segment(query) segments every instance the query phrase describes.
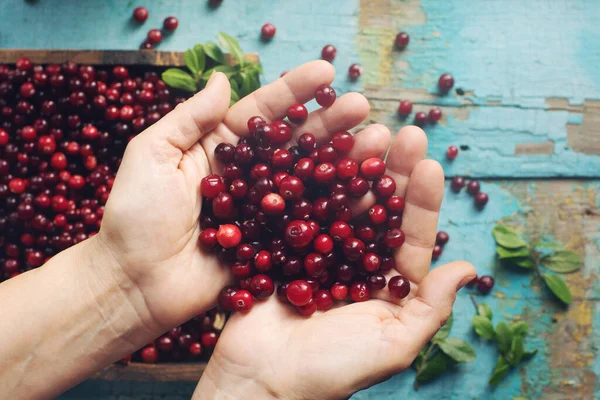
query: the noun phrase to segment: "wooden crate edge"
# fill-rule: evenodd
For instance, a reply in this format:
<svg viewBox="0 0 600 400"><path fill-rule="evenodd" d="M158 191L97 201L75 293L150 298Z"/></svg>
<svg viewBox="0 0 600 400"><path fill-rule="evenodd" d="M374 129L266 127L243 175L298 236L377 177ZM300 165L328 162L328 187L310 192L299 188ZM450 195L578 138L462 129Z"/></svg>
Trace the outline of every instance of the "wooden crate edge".
<svg viewBox="0 0 600 400"><path fill-rule="evenodd" d="M125 366L115 364L105 368L93 375L90 379L94 380L113 381L162 382L172 382L176 381L185 382L193 381L197 382L200 378L206 367L206 363L173 363L155 364L131 363Z"/></svg>

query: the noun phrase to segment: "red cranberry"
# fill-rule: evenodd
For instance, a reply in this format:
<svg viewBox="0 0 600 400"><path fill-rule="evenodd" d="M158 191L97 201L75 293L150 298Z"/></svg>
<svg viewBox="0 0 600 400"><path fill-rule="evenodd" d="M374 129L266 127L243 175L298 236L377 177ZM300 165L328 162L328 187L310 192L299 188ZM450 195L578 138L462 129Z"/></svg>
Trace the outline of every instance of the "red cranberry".
<svg viewBox="0 0 600 400"><path fill-rule="evenodd" d="M483 208L487 203L489 199L487 193L483 192L480 192L476 194L474 199L475 201L475 205L479 208Z"/></svg>
<svg viewBox="0 0 600 400"><path fill-rule="evenodd" d="M305 305L296 307L297 312L301 315L307 317L313 314L317 309L317 304L315 300L311 298L309 302Z"/></svg>
<svg viewBox="0 0 600 400"><path fill-rule="evenodd" d="M286 241L290 246L298 248L304 247L311 243L314 237L313 232L308 223L304 221L300 220L296 220L291 222L286 226L284 235Z"/></svg>
<svg viewBox="0 0 600 400"><path fill-rule="evenodd" d="M376 272L379 268L381 263L381 259L380 258L377 254L371 253L367 253L363 256L362 260L362 264L364 269L368 272Z"/></svg>
<svg viewBox="0 0 600 400"><path fill-rule="evenodd" d="M335 47L332 45L328 45L324 46L321 52L321 55L322 59L331 62L336 56L337 51Z"/></svg>
<svg viewBox="0 0 600 400"><path fill-rule="evenodd" d="M348 293L348 288L346 285L339 283L335 283L331 288L331 294L334 299L339 300L343 300L347 297Z"/></svg>
<svg viewBox="0 0 600 400"><path fill-rule="evenodd" d="M446 156L449 160L453 160L457 157L458 153L458 148L455 146L452 145L448 147L446 152Z"/></svg>
<svg viewBox="0 0 600 400"><path fill-rule="evenodd" d="M356 261L362 258L365 252L365 247L364 243L360 240L356 238L347 238L343 243L343 252L346 258L351 261Z"/></svg>
<svg viewBox="0 0 600 400"><path fill-rule="evenodd" d="M179 23L177 18L172 16L168 16L163 22L163 28L168 31L173 31L177 29Z"/></svg>
<svg viewBox="0 0 600 400"><path fill-rule="evenodd" d="M441 119L442 115L442 111L438 108L434 108L429 111L428 118L429 122L434 123L436 123Z"/></svg>
<svg viewBox="0 0 600 400"><path fill-rule="evenodd" d="M315 149L316 147L316 140L314 136L310 133L303 133L298 140L298 143L301 148L306 151L309 152Z"/></svg>
<svg viewBox="0 0 600 400"><path fill-rule="evenodd" d="M363 282L353 282L350 288L350 296L354 302L360 302L367 301L370 297L370 290L367 284Z"/></svg>
<svg viewBox="0 0 600 400"><path fill-rule="evenodd" d="M388 287L391 297L401 299L407 297L410 292L410 283L408 279L400 275L398 275L391 278L388 283Z"/></svg>
<svg viewBox="0 0 600 400"><path fill-rule="evenodd" d="M307 274L312 277L319 277L324 271L326 267L324 258L321 254L315 253L309 253L304 259L304 266Z"/></svg>
<svg viewBox="0 0 600 400"><path fill-rule="evenodd" d="M436 243L440 245L445 245L449 240L449 234L444 231L439 231L436 236Z"/></svg>
<svg viewBox="0 0 600 400"><path fill-rule="evenodd" d="M385 277L381 274L380 273L377 273L370 275L367 281L367 284L370 290L380 290L384 288L385 288L387 282Z"/></svg>
<svg viewBox="0 0 600 400"><path fill-rule="evenodd" d="M27 186L27 181L23 179L19 178L14 178L9 181L8 186L9 189L12 193L16 194L20 194L24 192Z"/></svg>
<svg viewBox="0 0 600 400"><path fill-rule="evenodd" d="M457 176L453 178L451 182L451 188L454 192L458 192L464 187L465 183L464 179L461 177Z"/></svg>
<svg viewBox="0 0 600 400"><path fill-rule="evenodd" d="M331 224L329 230L329 234L332 239L336 242L341 243L347 239L351 238L352 234L352 229L348 223L341 221L336 221Z"/></svg>
<svg viewBox="0 0 600 400"><path fill-rule="evenodd" d="M279 194L273 193L269 193L262 198L261 203L261 207L262 211L269 215L275 215L283 213L285 209L285 201Z"/></svg>
<svg viewBox="0 0 600 400"><path fill-rule="evenodd" d="M301 104L294 104L288 108L287 112L287 116L289 120L293 123L297 124L301 124L305 122L308 116L308 112L305 106Z"/></svg>
<svg viewBox="0 0 600 400"><path fill-rule="evenodd" d="M432 252L432 258L433 260L437 260L441 255L443 251L443 249L442 245L436 244L433 249Z"/></svg>
<svg viewBox="0 0 600 400"><path fill-rule="evenodd" d="M286 122L281 120L276 120L270 125L272 129L265 131L265 137L271 142L275 144L282 144L287 142L291 140L292 136L292 130L290 125Z"/></svg>
<svg viewBox="0 0 600 400"><path fill-rule="evenodd" d="M346 153L350 151L354 145L355 140L352 134L346 131L339 131L334 134L331 140L333 146L336 151L342 153Z"/></svg>
<svg viewBox="0 0 600 400"><path fill-rule="evenodd" d="M351 64L348 71L349 78L352 80L356 80L362 73L363 69L361 65L357 64Z"/></svg>
<svg viewBox="0 0 600 400"><path fill-rule="evenodd" d="M314 249L319 253L325 255L329 253L333 250L334 244L332 239L329 235L323 234L319 234L315 239L313 243Z"/></svg>
<svg viewBox="0 0 600 400"><path fill-rule="evenodd" d="M212 174L205 177L201 180L201 191L202 195L210 199L216 197L220 193L226 191L226 187L223 178L217 175Z"/></svg>
<svg viewBox="0 0 600 400"><path fill-rule="evenodd" d="M309 158L301 158L294 167L294 172L297 177L305 181L312 177L314 170L315 166L313 161Z"/></svg>
<svg viewBox="0 0 600 400"><path fill-rule="evenodd" d="M404 232L400 229L394 228L396 229L391 229L386 232L383 238L383 241L386 247L391 248L396 248L402 246L405 240L405 236Z"/></svg>
<svg viewBox="0 0 600 400"><path fill-rule="evenodd" d="M388 211L392 214L399 214L403 211L405 203L403 198L399 196L392 196L386 200L386 207Z"/></svg>
<svg viewBox="0 0 600 400"><path fill-rule="evenodd" d="M226 311L234 311L233 296L236 292L236 289L232 287L228 286L228 287L223 288L219 294L218 299L218 303L221 308Z"/></svg>
<svg viewBox="0 0 600 400"><path fill-rule="evenodd" d="M202 352L202 348L201 344L197 342L192 342L188 348L188 350L189 354L193 357L197 357L201 356Z"/></svg>
<svg viewBox="0 0 600 400"><path fill-rule="evenodd" d="M367 193L369 189L368 182L364 178L360 177L356 177L351 179L348 183L347 187L348 195L356 197L361 197Z"/></svg>
<svg viewBox="0 0 600 400"><path fill-rule="evenodd" d="M273 24L269 23L267 23L262 26L261 31L262 38L266 40L269 40L273 38L276 32L276 28Z"/></svg>
<svg viewBox="0 0 600 400"><path fill-rule="evenodd" d="M401 32L396 35L395 42L396 47L401 50L405 49L408 46L410 38L408 34L405 32Z"/></svg>
<svg viewBox="0 0 600 400"><path fill-rule="evenodd" d="M157 44L161 42L162 40L162 34L160 30L156 29L151 29L147 34L147 41L152 44Z"/></svg>
<svg viewBox="0 0 600 400"><path fill-rule="evenodd" d="M229 191L232 196L236 198L244 198L248 190L248 186L246 182L245 181L240 179L235 179L230 186Z"/></svg>
<svg viewBox="0 0 600 400"><path fill-rule="evenodd" d="M453 76L447 73L441 75L438 81L438 86L441 92L443 93L447 93L454 85L454 80Z"/></svg>
<svg viewBox="0 0 600 400"><path fill-rule="evenodd" d="M424 126L427 121L427 114L424 112L417 112L414 117L414 124L420 127Z"/></svg>
<svg viewBox="0 0 600 400"><path fill-rule="evenodd" d="M149 15L148 10L144 7L138 7L134 9L133 13L133 17L136 21L141 23L145 22Z"/></svg>
<svg viewBox="0 0 600 400"><path fill-rule="evenodd" d="M250 284L250 291L255 298L260 299L264 299L270 297L274 292L274 285L272 280L268 275L260 274L253 277Z"/></svg>
<svg viewBox="0 0 600 400"><path fill-rule="evenodd" d="M279 193L284 199L289 200L297 199L301 197L304 191L304 185L302 181L298 178L294 176L288 176L281 181L279 189Z"/></svg>
<svg viewBox="0 0 600 400"><path fill-rule="evenodd" d="M270 270L271 270L272 266L271 253L265 250L261 250L256 256L254 260L254 264L256 269L260 272L266 272Z"/></svg>
<svg viewBox="0 0 600 400"><path fill-rule="evenodd" d="M317 88L315 94L315 98L318 104L323 107L329 107L335 102L336 98L336 92L331 86L327 85L322 85Z"/></svg>
<svg viewBox="0 0 600 400"><path fill-rule="evenodd" d="M467 192L472 195L476 195L480 190L480 183L476 180L471 180L467 185Z"/></svg>
<svg viewBox="0 0 600 400"><path fill-rule="evenodd" d="M331 182L335 179L336 175L336 170L332 163L320 163L314 170L313 174L313 178L317 183L322 184L327 184Z"/></svg>
<svg viewBox="0 0 600 400"><path fill-rule="evenodd" d="M224 163L228 163L233 161L235 153L235 146L227 143L220 143L215 150L215 156L220 162Z"/></svg>
<svg viewBox="0 0 600 400"><path fill-rule="evenodd" d="M382 175L378 180L373 183L373 190L376 195L380 197L388 197L392 196L395 192L396 188L396 183L391 177L387 175Z"/></svg>
<svg viewBox="0 0 600 400"><path fill-rule="evenodd" d="M217 240L220 245L225 248L231 248L236 247L240 243L241 239L241 232L239 228L235 225L231 224L226 224L220 226L217 233Z"/></svg>
<svg viewBox="0 0 600 400"><path fill-rule="evenodd" d="M304 280L296 280L291 282L287 285L286 294L288 301L292 304L296 306L303 306L307 304L312 300L312 296L313 292L309 284Z"/></svg>
<svg viewBox="0 0 600 400"><path fill-rule="evenodd" d="M382 205L376 204L370 208L368 212L369 218L372 223L376 225L383 224L387 219L387 214L386 210Z"/></svg>
<svg viewBox="0 0 600 400"><path fill-rule="evenodd" d="M476 284L479 291L483 294L487 294L491 291L493 287L495 282L493 277L486 275L479 277Z"/></svg>
<svg viewBox="0 0 600 400"><path fill-rule="evenodd" d="M361 163L360 172L366 179L370 180L374 180L382 177L385 172L386 168L384 161L379 158L370 158L365 160Z"/></svg>
<svg viewBox="0 0 600 400"><path fill-rule="evenodd" d="M31 71L33 67L31 62L28 58L24 57L20 57L16 62L16 67L18 70L25 71Z"/></svg>
<svg viewBox="0 0 600 400"><path fill-rule="evenodd" d="M254 300L251 293L247 290L238 290L233 296L233 303L235 311L244 312L249 312L252 308L254 304Z"/></svg>
<svg viewBox="0 0 600 400"><path fill-rule="evenodd" d="M213 348L215 347L219 337L218 333L213 331L206 331L208 332L203 332L201 338L201 345L207 348Z"/></svg>
<svg viewBox="0 0 600 400"><path fill-rule="evenodd" d="M142 360L145 363L155 363L159 360L158 352L156 348L152 346L147 346L141 350L141 354Z"/></svg>
<svg viewBox="0 0 600 400"><path fill-rule="evenodd" d="M333 298L331 293L328 290L322 289L314 292L314 299L316 303L317 309L320 311L327 311L331 309L333 305Z"/></svg>

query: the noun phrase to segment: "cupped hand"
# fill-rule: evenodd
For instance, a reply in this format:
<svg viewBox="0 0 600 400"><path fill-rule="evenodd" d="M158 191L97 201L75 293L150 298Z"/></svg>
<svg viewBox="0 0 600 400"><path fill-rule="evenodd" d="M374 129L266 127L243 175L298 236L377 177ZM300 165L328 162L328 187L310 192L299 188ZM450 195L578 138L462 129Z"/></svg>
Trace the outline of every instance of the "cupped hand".
<svg viewBox="0 0 600 400"><path fill-rule="evenodd" d="M218 292L231 280L229 269L221 265L214 255L203 252L198 244L200 229L198 220L202 204L199 187L201 179L211 173L220 173L222 168L214 156L214 150L220 142L237 143L239 138L248 134L247 119L259 114L269 121L283 117L291 104L307 102L312 98L317 87L332 82L334 75L333 67L325 61L316 61L301 66L229 107L230 85L223 73L215 73L204 89L133 139L127 147L105 210L101 228L96 239L113 261L105 264L116 266L109 271L115 278L150 331L158 334L187 320L215 304ZM300 131L311 131L323 140L330 132L352 128L366 118L369 110L368 102L360 94L350 93L339 98L333 106L311 113ZM359 141L367 140L367 135L360 135Z"/></svg>
<svg viewBox="0 0 600 400"><path fill-rule="evenodd" d="M411 281L411 294L401 301L392 298L387 288L374 292L373 299L360 303L341 305L326 312L318 312L307 318L298 315L292 306L283 303L273 296L266 301L257 301L249 314L236 313L228 321L195 394L197 398L221 397L226 398L259 398L312 399L347 398L354 392L386 379L409 366L421 349L443 324L450 314L457 290L475 277L474 267L465 262L454 262L429 271L444 188L444 174L438 162L424 159L427 148L426 134L418 127L405 127L399 131L390 147L390 132L381 125L370 125L356 135L356 143L349 157L359 161L372 157L383 157L389 148L386 173L394 178L397 184L396 194L406 199L402 227L407 241L394 253L395 267L385 277L401 274ZM344 97L329 110L318 111L328 123L317 132L322 142L337 130L350 128L349 122L357 123L364 118L365 109L364 98L354 93ZM354 205L353 215L359 215L374 203L374 196L369 194ZM281 106L270 110L269 118L282 116L288 103L282 102ZM346 116L339 118L334 113Z"/></svg>

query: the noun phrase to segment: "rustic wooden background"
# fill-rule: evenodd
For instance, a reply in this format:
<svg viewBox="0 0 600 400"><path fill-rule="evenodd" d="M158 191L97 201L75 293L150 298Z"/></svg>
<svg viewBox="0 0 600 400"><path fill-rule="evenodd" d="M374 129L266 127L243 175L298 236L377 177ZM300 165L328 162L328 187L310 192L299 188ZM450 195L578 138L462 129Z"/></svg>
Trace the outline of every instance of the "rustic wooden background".
<svg viewBox="0 0 600 400"><path fill-rule="evenodd" d="M221 6L212 10L205 0L151 1L138 2L117 0L0 1L0 48L92 49L136 49L149 28L159 27L168 14L180 19L180 27L161 44L161 50L183 50L198 42L213 40L220 29L238 38L246 52L258 52L265 68L264 83L275 79L282 71L319 57L321 46L332 42L339 52L333 64L340 70L334 85L338 92L363 91L372 103L371 121L383 122L396 132L404 123L394 113L400 99L413 99L419 110L441 105L445 115L439 125L425 128L430 140L429 156L442 162L448 177L466 175L483 179L482 189L492 198L483 212L475 211L467 194L446 193L440 225L452 238L438 264L462 257L476 265L480 274L494 274L498 282L493 294L484 299L493 306L496 318L511 319L520 314L533 327L529 343L541 352L523 368L514 372L493 392L486 385L497 356L491 346L478 342L469 327L473 311L466 291L458 295L452 335L472 341L477 349L477 360L414 392L411 385L415 374L410 370L359 394L354 399L482 399L499 398L589 399L600 397L598 347L600 343L599 283L598 270L600 263L600 57L600 6L596 0L348 0L262 1L224 0ZM547 235L584 256L586 267L566 279L574 294L574 304L564 309L531 276L499 268L494 259L494 245L490 230L499 220L508 221L530 236ZM65 394L62 399L188 399L195 384L188 383L87 382ZM450 71L464 94L437 97L435 87L439 74ZM150 18L141 28L129 20L132 9L140 4L150 8ZM401 53L392 49L393 38L400 29L411 33L410 47ZM277 35L270 44L259 41L260 26L267 21L277 25ZM347 81L346 68L356 61L365 66L365 74L355 83ZM443 158L449 144L461 146L460 156L451 164Z"/></svg>

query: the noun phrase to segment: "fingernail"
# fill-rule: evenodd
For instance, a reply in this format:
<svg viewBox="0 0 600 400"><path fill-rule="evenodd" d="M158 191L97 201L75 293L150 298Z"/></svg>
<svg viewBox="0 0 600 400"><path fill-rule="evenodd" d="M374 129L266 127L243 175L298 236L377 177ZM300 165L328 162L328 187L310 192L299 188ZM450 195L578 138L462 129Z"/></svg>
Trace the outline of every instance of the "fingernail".
<svg viewBox="0 0 600 400"><path fill-rule="evenodd" d="M467 276L461 280L457 287L456 291L458 291L463 287L474 279L476 275L469 275Z"/></svg>
<svg viewBox="0 0 600 400"><path fill-rule="evenodd" d="M216 71L213 71L208 81L207 82L206 86L208 86L212 83L210 82L213 81L215 76L216 76Z"/></svg>

